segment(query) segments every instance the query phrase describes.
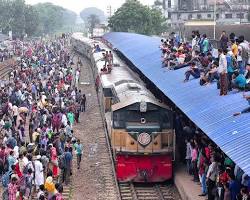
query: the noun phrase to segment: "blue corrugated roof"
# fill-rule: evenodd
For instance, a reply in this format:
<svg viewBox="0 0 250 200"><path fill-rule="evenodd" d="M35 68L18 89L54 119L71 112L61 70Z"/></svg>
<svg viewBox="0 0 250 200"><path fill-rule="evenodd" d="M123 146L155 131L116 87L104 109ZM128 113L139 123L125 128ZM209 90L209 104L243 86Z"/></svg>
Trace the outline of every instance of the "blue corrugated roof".
<svg viewBox="0 0 250 200"><path fill-rule="evenodd" d="M250 176L250 113L236 117L232 117L233 113L238 112L248 107L247 101L243 98L242 93L231 93L226 96L219 96L219 89L218 91L215 83L207 86L200 86L198 80L191 80L187 83L183 83L184 75L186 68L174 71L170 71L162 67L161 60L161 52L159 48L160 42L160 38L141 35L130 33L108 33L103 37L113 45L113 47L118 49L149 79L169 98L200 128L238 165Z"/></svg>

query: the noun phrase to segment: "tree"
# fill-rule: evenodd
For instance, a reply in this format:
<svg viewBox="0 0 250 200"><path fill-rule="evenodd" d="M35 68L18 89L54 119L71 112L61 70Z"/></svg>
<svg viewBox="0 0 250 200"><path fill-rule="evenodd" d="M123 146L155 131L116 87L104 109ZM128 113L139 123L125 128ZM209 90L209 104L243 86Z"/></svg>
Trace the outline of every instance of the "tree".
<svg viewBox="0 0 250 200"><path fill-rule="evenodd" d="M8 33L8 31L12 31L14 37L21 37L25 35L23 34L28 34L30 36L34 35L38 35L50 33L54 33L55 31L60 30L66 25L70 25L71 26L75 24L76 18L77 15L73 12L58 6L49 3L39 4L32 6L26 5L24 0L0 0L0 30L4 33Z"/></svg>
<svg viewBox="0 0 250 200"><path fill-rule="evenodd" d="M113 31L122 32L132 32L149 35L157 35L165 31L166 27L165 19L160 11L156 9L152 9L147 6L142 5L138 0L127 0L115 13L109 20L109 27L111 27Z"/></svg>
<svg viewBox="0 0 250 200"><path fill-rule="evenodd" d="M24 36L25 32L25 16L26 6L24 0L16 0L12 2L12 17L13 19L11 24L11 28L15 36L20 37Z"/></svg>
<svg viewBox="0 0 250 200"><path fill-rule="evenodd" d="M38 12L39 18L40 27L38 28L40 29L39 31L46 34L50 34L54 32L54 31L62 26L62 19L63 15L62 10L59 6L56 6L50 3L40 3L35 5L36 11Z"/></svg>
<svg viewBox="0 0 250 200"><path fill-rule="evenodd" d="M6 0L0 0L0 26L1 30L3 33L7 33L11 28L12 18L11 13L12 15L11 8L11 2Z"/></svg>
<svg viewBox="0 0 250 200"><path fill-rule="evenodd" d="M51 34L58 30L61 30L64 26L73 25L75 24L76 18L77 15L73 12L56 5L49 3L38 3L40 4L36 4L35 7L38 13L39 17L39 30L41 33L50 34Z"/></svg>
<svg viewBox="0 0 250 200"><path fill-rule="evenodd" d="M26 6L25 11L25 33L29 36L35 35L37 32L39 25L39 16L37 10L32 6L28 6L30 5Z"/></svg>
<svg viewBox="0 0 250 200"><path fill-rule="evenodd" d="M88 18L88 20L87 18L89 30L92 36L93 36L93 31L97 24L100 24L100 20L98 16L93 14L91 14Z"/></svg>
<svg viewBox="0 0 250 200"><path fill-rule="evenodd" d="M74 25L76 22L77 14L75 12L65 9L63 11L63 18L62 20L64 25Z"/></svg>
<svg viewBox="0 0 250 200"><path fill-rule="evenodd" d="M88 7L90 8L86 8L80 12L80 16L85 23L88 23L88 19L90 15L94 15L98 16L99 20L102 22L106 21L105 20L105 15L103 11L97 8L93 7Z"/></svg>

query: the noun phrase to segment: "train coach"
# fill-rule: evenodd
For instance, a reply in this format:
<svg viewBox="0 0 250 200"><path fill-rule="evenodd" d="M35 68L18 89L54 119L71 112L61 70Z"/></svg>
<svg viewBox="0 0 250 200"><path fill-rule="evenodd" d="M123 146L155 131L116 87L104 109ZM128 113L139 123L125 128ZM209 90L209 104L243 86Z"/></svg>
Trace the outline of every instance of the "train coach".
<svg viewBox="0 0 250 200"><path fill-rule="evenodd" d="M98 52L94 52L94 46L98 44L103 51L112 51L106 45L99 41L86 38L80 33L76 33L72 35L71 44L74 50L88 58L91 62L95 78L100 84L99 92L101 97L100 101L102 105L111 146L115 163L116 175L119 182L162 182L173 178L173 161L175 157L175 135L173 127L173 112L169 107L163 104L146 88L144 83L140 80L139 76L135 73L114 53L114 64L110 73L103 73L103 67L105 64L102 51Z"/></svg>

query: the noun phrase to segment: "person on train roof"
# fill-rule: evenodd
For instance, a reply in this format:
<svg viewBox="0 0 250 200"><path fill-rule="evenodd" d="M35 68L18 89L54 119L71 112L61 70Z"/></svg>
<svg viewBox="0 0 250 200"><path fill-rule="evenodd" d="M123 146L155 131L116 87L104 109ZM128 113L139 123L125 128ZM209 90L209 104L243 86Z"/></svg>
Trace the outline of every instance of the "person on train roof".
<svg viewBox="0 0 250 200"><path fill-rule="evenodd" d="M191 64L191 65L189 69L185 72L185 78L184 82L187 82L189 79L190 75L191 75L196 79L200 77L200 71L199 69L194 62L192 63Z"/></svg>
<svg viewBox="0 0 250 200"><path fill-rule="evenodd" d="M250 95L248 96L244 94L243 93L243 98L245 98L248 102L249 106L245 109L240 112L234 113L234 116L236 116L246 113L250 113Z"/></svg>
<svg viewBox="0 0 250 200"><path fill-rule="evenodd" d="M102 51L102 50L99 45L99 44L95 45L94 46L94 53L98 53Z"/></svg>

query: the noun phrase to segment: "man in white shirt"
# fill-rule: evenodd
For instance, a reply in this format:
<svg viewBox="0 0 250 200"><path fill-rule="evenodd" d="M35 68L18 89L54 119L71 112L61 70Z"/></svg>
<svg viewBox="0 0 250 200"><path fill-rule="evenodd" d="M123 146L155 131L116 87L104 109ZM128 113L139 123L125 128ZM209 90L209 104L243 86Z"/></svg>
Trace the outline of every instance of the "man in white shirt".
<svg viewBox="0 0 250 200"><path fill-rule="evenodd" d="M62 115L62 120L61 120L63 125L65 126L63 127L66 127L68 122L67 118L64 112Z"/></svg>
<svg viewBox="0 0 250 200"><path fill-rule="evenodd" d="M212 162L209 166L206 177L207 179L208 198L209 199L214 199L213 189L214 189L219 172L218 165L218 159L216 155L215 155L210 159L212 159L211 162Z"/></svg>
<svg viewBox="0 0 250 200"><path fill-rule="evenodd" d="M18 108L15 104L12 106L13 116L14 125L16 128L17 122L17 118L19 114Z"/></svg>
<svg viewBox="0 0 250 200"><path fill-rule="evenodd" d="M75 79L75 85L77 86L79 81L80 71L78 70L76 70Z"/></svg>
<svg viewBox="0 0 250 200"><path fill-rule="evenodd" d="M238 54L237 57L238 64L239 66L240 74L244 74L246 67L246 66L250 59L250 51L249 42L245 40L244 36L239 36Z"/></svg>
<svg viewBox="0 0 250 200"><path fill-rule="evenodd" d="M218 49L220 50L218 50L219 56L219 65L218 69L217 69L220 76L220 96L228 95L227 94L228 88L227 71L227 60L225 55L227 50Z"/></svg>

